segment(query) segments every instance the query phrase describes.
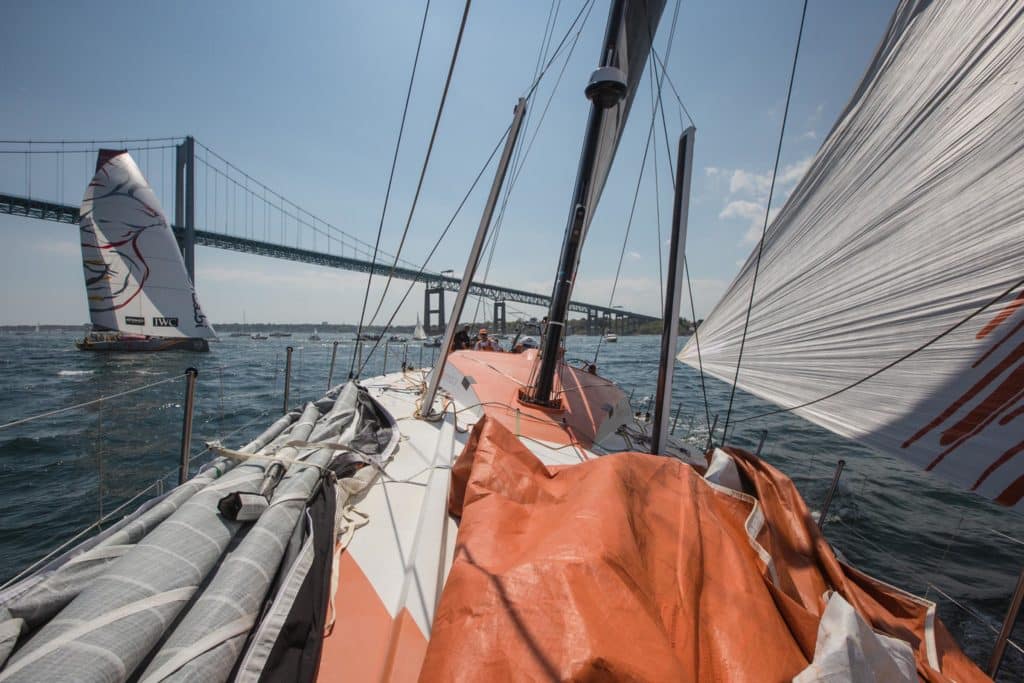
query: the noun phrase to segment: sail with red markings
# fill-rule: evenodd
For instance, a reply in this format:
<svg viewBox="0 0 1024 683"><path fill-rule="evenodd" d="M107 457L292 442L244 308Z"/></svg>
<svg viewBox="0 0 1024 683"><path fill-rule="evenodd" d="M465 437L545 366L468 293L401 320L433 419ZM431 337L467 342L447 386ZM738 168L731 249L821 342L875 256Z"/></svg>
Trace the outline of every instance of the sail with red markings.
<svg viewBox="0 0 1024 683"><path fill-rule="evenodd" d="M896 455L1004 505L1024 509L1024 160L1019 148L1024 126L1024 22L1021 3L963 3L904 0L859 87L801 180L766 233L737 386L836 432ZM755 252L678 358L725 381L733 382L755 268Z"/></svg>
<svg viewBox="0 0 1024 683"><path fill-rule="evenodd" d="M155 194L129 153L117 150L100 150L96 172L86 191L80 211L80 235L87 296L93 331L110 331L151 337L207 339L216 336L201 308L170 225Z"/></svg>

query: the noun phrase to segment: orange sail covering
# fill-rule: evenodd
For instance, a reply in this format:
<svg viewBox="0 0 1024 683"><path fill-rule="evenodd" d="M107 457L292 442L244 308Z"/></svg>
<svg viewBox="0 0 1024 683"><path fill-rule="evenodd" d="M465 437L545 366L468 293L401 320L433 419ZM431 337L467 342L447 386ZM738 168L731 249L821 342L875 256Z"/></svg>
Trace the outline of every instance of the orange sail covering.
<svg viewBox="0 0 1024 683"><path fill-rule="evenodd" d="M455 558L437 612L420 680L643 680L788 681L806 669L815 656L818 629L830 590L842 596L874 630L909 643L921 680L988 680L958 648L934 613L934 605L879 582L839 562L817 528L790 479L748 453L730 448L747 494L710 483L695 468L674 459L639 453L613 454L568 467L546 468L513 434L495 420L483 418L453 468L448 512L461 519Z"/></svg>

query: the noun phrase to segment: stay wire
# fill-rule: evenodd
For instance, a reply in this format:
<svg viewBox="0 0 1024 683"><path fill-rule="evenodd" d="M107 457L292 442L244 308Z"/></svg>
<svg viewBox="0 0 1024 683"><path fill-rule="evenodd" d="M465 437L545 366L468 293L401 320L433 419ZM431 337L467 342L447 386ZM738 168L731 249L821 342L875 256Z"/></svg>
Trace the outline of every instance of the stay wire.
<svg viewBox="0 0 1024 683"><path fill-rule="evenodd" d="M645 149L625 233L610 297L608 308L612 308L620 277L623 260L629 237L647 157L650 150L656 122L657 109L652 103L651 121L649 125ZM676 0L666 51L666 56L670 55L676 33L678 19L681 6L681 0ZM661 75L657 77L657 102L660 107L662 101L661 92L662 79L667 77L667 72L663 69ZM603 331L598 339L593 362L596 366L602 346L604 337ZM655 90L656 63L651 62L652 94ZM652 53L654 37L650 25L648 25L648 37L650 41ZM659 273L661 268L661 264L659 259ZM660 242L660 226L659 228L659 244ZM671 158L669 165L671 173ZM662 292L658 293L663 296Z"/></svg>
<svg viewBox="0 0 1024 683"><path fill-rule="evenodd" d="M441 234L435 242L419 270L419 275L424 273L430 261L451 228L468 199L498 152L511 130L511 123L498 140L487 159L476 176ZM415 286L420 281L418 276L411 282L401 300L396 306L378 339L370 349L357 372L357 376L361 375L380 344L381 340L385 338L390 328L402 307Z"/></svg>
<svg viewBox="0 0 1024 683"><path fill-rule="evenodd" d="M383 291L380 296L377 307L371 319L370 326L374 322L381 309L394 277L404 245L408 235L425 179L448 95L457 61L472 0L466 0L440 101L437 110L431 134L414 195L395 255L395 261L388 274Z"/></svg>
<svg viewBox="0 0 1024 683"><path fill-rule="evenodd" d="M418 38L412 70L407 88L399 130L396 142L382 209L366 284L359 322L357 329L357 340L361 337L368 299L373 276L377 263L385 218L391 192L410 102L412 90L418 65L426 23L429 11L430 0L427 0L425 7ZM353 377L355 353L350 360L349 379ZM395 254L395 260L397 265L399 255Z"/></svg>
<svg viewBox="0 0 1024 683"><path fill-rule="evenodd" d="M804 0L794 55L791 68L783 117L777 147L768 197L766 204L762 231L758 244L752 279L750 294L737 360L736 369L732 384L726 417L722 434L722 443L724 444L728 431L735 394L752 310L763 249L766 234L781 155L793 88L807 10L808 2Z"/></svg>
<svg viewBox="0 0 1024 683"><path fill-rule="evenodd" d="M1014 283L995 297L931 339L896 359L858 380L828 394L791 407L781 408L740 419L735 422L740 423L773 415L797 410L827 400L858 386L917 354L950 334L1024 285L1024 277Z"/></svg>
<svg viewBox="0 0 1024 683"><path fill-rule="evenodd" d="M692 321L694 325L694 339L698 357L698 365L707 426L710 434L712 426L709 403L707 395L705 377L696 322L695 304L692 289L692 282L687 259L684 253L683 263L690 302ZM671 80L667 73L664 62L657 58L652 65L656 70L659 62L662 69L658 84L657 102L660 115L666 148L669 172L674 191L677 180L675 176L675 166L672 159L672 155L667 128L667 123L664 111L664 101L662 95L662 86L663 80L668 80L671 86ZM686 114L691 125L696 125L676 91L676 98L679 105ZM666 51L666 60L670 54L671 42ZM675 17L672 22L674 27ZM652 48L652 53L657 54Z"/></svg>

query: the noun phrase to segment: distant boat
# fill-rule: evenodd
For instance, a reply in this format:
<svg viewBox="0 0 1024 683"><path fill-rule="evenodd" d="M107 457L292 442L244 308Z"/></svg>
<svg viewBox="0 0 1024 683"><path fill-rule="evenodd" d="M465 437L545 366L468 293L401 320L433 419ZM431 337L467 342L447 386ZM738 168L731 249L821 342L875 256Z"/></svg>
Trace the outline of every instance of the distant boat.
<svg viewBox="0 0 1024 683"><path fill-rule="evenodd" d="M90 332L75 344L79 349L93 351L158 351L176 349L208 352L208 340L216 335L201 308L171 228L154 193L131 156L124 150L99 150L95 176L87 187L80 211L80 235L87 298L92 326Z"/></svg>
<svg viewBox="0 0 1024 683"><path fill-rule="evenodd" d="M442 343L442 337L438 336L430 340L424 342L422 346L429 348L437 348L441 347Z"/></svg>
<svg viewBox="0 0 1024 683"><path fill-rule="evenodd" d="M412 337L414 340L421 341L425 340L428 338L422 325L419 317L417 314L416 325Z"/></svg>
<svg viewBox="0 0 1024 683"><path fill-rule="evenodd" d="M403 342L407 341L406 338L399 335L391 335L388 339L389 342Z"/></svg>
<svg viewBox="0 0 1024 683"><path fill-rule="evenodd" d="M616 334L612 332L606 332L603 336L603 341L607 343L617 343L618 339Z"/></svg>
<svg viewBox="0 0 1024 683"><path fill-rule="evenodd" d="M357 339L361 341L376 341L380 340L381 336L380 334L364 333L357 335Z"/></svg>
<svg viewBox="0 0 1024 683"><path fill-rule="evenodd" d="M250 339L255 340L266 340L269 338L267 335L258 332L250 334Z"/></svg>
<svg viewBox="0 0 1024 683"><path fill-rule="evenodd" d="M311 341L320 341L321 339L317 331L318 330L314 328L313 333L309 336L308 340Z"/></svg>
<svg viewBox="0 0 1024 683"><path fill-rule="evenodd" d="M292 337L292 332L271 332L268 337ZM315 335L315 329L314 332Z"/></svg>

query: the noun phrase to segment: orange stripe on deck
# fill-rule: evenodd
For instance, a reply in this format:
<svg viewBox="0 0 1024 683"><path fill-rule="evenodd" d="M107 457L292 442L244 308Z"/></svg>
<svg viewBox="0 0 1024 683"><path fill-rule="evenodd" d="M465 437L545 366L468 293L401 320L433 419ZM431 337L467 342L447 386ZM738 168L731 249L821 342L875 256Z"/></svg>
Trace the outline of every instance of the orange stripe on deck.
<svg viewBox="0 0 1024 683"><path fill-rule="evenodd" d="M417 679L426 651L427 641L407 610L403 609L397 619L393 619L368 578L348 552L340 554L338 587L334 602L337 614L333 630L324 640L318 675L318 681L411 681Z"/></svg>

